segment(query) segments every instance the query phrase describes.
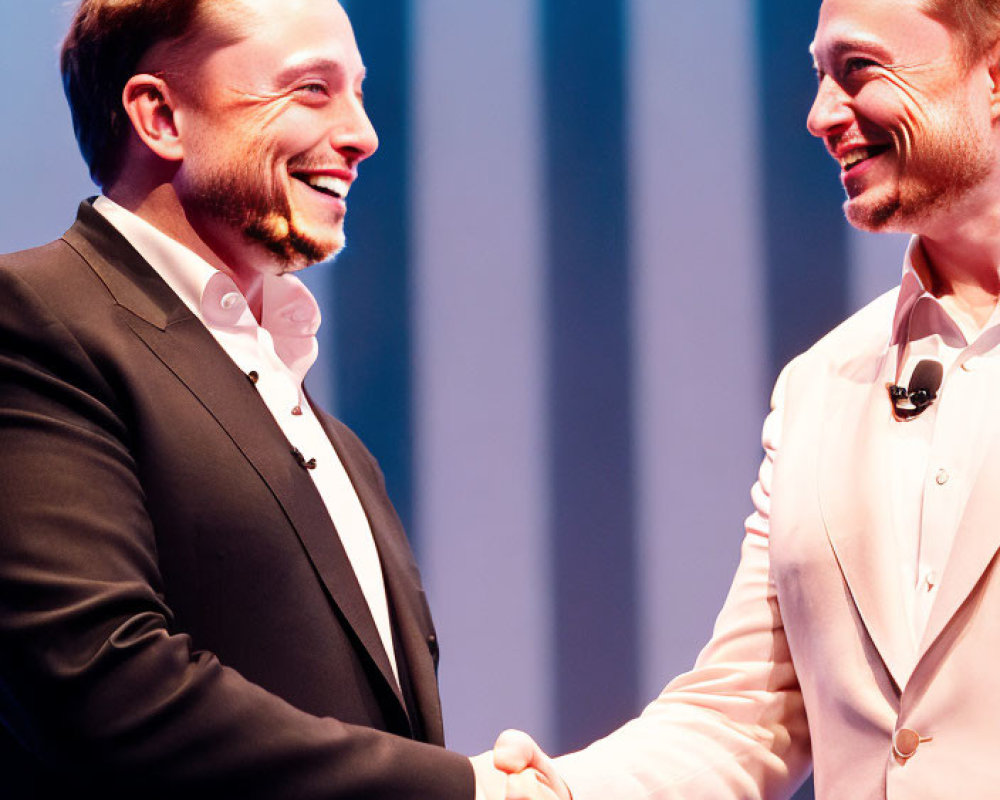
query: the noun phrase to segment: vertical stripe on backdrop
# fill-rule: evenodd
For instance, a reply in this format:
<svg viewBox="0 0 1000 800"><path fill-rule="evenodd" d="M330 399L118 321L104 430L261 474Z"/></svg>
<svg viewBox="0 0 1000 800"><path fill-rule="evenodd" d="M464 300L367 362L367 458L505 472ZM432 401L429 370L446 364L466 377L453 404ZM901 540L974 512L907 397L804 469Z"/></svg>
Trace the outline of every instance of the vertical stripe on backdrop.
<svg viewBox="0 0 1000 800"><path fill-rule="evenodd" d="M552 678L545 400L544 256L539 171L540 164L535 0L483 4L440 0L423 0L415 6L412 93L415 109L412 184L414 275L415 510L421 545L421 561L442 648L440 682L449 745L465 753L486 750L501 729L512 726L525 728L551 747Z"/></svg>
<svg viewBox="0 0 1000 800"><path fill-rule="evenodd" d="M841 209L843 194L837 178L838 169L821 144L806 132L806 118L817 87L808 50L814 32L819 3L799 0L757 0L757 49L758 57L762 183L764 197L766 262L768 273L768 318L770 322L770 359L773 378L785 363L846 317L848 298L847 244Z"/></svg>
<svg viewBox="0 0 1000 800"><path fill-rule="evenodd" d="M608 731L637 709L638 635L635 622L636 607L629 317L628 183L625 133L625 89L626 9L624 0L548 0L542 3L543 96L549 308L549 427L554 566L552 591L555 605L557 749L564 750L583 744Z"/></svg>
<svg viewBox="0 0 1000 800"><path fill-rule="evenodd" d="M772 378L784 364L841 321L847 314L849 278L846 230L841 217L842 190L837 179L837 168L818 140L813 140L804 127L816 88L808 48L814 32L819 4L790 0L757 0L757 54L759 75L760 129L764 203L765 254L768 277L769 356ZM813 792L810 780L795 796L794 800L811 800Z"/></svg>
<svg viewBox="0 0 1000 800"><path fill-rule="evenodd" d="M744 0L707 0L699 4L632 0L632 230L634 274L633 301L639 552L642 593L642 697L650 701L669 678L688 669L709 637L738 561L744 519L750 511L749 492L761 458L760 428L767 405L765 287L760 228L752 10Z"/></svg>
<svg viewBox="0 0 1000 800"><path fill-rule="evenodd" d="M897 285L900 280L902 264L909 238L909 234L876 234L859 231L849 226L845 221L848 231L848 249L850 265L849 308L852 312L862 307L889 289Z"/></svg>
<svg viewBox="0 0 1000 800"><path fill-rule="evenodd" d="M393 503L411 534L412 516L409 239L409 187L410 106L408 93L410 68L410 10L408 0L380 0L376 3L344 0L367 68L366 92L368 112L381 140L377 154L360 166L360 181L351 195L347 223L348 245L332 272L334 284L332 308L323 324L334 327L337 414L357 433L379 460Z"/></svg>
<svg viewBox="0 0 1000 800"><path fill-rule="evenodd" d="M73 9L58 0L0 4L0 131L0 175L5 189L0 196L0 253L36 246L59 237L73 223L79 201L98 192L90 179L74 138L70 114L62 89L58 63L59 45L68 29Z"/></svg>

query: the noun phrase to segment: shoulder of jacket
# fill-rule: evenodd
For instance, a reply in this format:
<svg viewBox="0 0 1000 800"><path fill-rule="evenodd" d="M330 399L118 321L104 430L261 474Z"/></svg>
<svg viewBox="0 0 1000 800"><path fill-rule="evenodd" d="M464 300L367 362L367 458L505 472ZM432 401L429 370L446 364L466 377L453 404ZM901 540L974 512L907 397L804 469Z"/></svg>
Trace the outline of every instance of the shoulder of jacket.
<svg viewBox="0 0 1000 800"><path fill-rule="evenodd" d="M890 340L899 287L897 286L881 295L857 311L838 325L789 363L789 368L797 369L822 363L828 367L837 367L871 355L883 353Z"/></svg>

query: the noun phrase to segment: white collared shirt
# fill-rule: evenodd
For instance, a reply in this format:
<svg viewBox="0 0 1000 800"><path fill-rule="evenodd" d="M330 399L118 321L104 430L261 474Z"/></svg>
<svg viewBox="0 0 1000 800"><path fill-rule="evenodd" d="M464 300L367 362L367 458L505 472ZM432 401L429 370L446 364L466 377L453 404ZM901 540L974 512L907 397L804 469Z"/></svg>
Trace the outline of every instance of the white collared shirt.
<svg viewBox="0 0 1000 800"><path fill-rule="evenodd" d="M320 323L320 309L306 286L294 275L265 275L261 324L257 323L246 300L232 279L154 226L101 195L93 206L119 231L199 319L231 359L246 374L256 373L256 388L291 445L301 453L304 460L315 459L315 468L306 470L320 494L362 589L397 681L398 676L387 600L380 561L366 514L347 473L312 408L305 398L301 382L319 354L316 336Z"/></svg>
<svg viewBox="0 0 1000 800"><path fill-rule="evenodd" d="M890 463L894 527L908 606L915 652L923 635L977 469L977 441L984 439L997 420L996 398L1000 397L1000 314L998 308L978 333L954 318L922 282L917 265L926 266L918 239L914 237L907 252L893 324L893 346L898 355L896 384L906 386L917 363L925 359L937 360L943 366L943 378L936 401L915 419L892 424ZM982 419L982 426L968 426L968 419Z"/></svg>

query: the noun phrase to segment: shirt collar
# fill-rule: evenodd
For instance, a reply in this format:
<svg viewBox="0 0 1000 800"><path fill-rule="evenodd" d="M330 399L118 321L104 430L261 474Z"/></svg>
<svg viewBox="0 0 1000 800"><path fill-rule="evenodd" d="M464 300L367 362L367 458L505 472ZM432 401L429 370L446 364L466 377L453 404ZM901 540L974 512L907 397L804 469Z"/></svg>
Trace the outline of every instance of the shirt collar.
<svg viewBox="0 0 1000 800"><path fill-rule="evenodd" d="M227 330L255 335L260 327L270 334L277 355L301 382L316 358L318 351L316 337L321 321L320 309L314 297L301 280L290 274L265 276L262 293L262 319L259 327L243 295L229 276L213 267L201 257L148 222L102 195L94 201L94 208L115 227L160 276L202 323L212 330Z"/></svg>
<svg viewBox="0 0 1000 800"><path fill-rule="evenodd" d="M903 270L892 326L892 345L903 344L907 341L910 316L920 297L932 296L928 290L926 284L930 277L929 268L919 237L915 235L911 238L904 257Z"/></svg>
<svg viewBox="0 0 1000 800"><path fill-rule="evenodd" d="M928 287L932 279L930 266L919 238L914 235L907 249L893 323L891 344L908 352L914 344L923 341L922 348L942 352L948 351L955 352L970 347L981 354L994 350L1000 339L1000 306L996 309L983 327L974 331L964 329L950 314Z"/></svg>

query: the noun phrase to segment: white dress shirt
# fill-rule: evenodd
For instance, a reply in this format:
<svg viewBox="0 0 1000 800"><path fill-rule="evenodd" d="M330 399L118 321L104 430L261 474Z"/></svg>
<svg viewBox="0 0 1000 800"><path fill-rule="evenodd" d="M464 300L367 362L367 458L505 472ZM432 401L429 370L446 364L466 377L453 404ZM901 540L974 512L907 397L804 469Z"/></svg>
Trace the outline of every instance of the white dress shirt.
<svg viewBox="0 0 1000 800"><path fill-rule="evenodd" d="M911 420L892 423L891 448L893 508L897 509L894 531L905 586L909 589L904 599L910 614L914 653L922 637L953 542L975 467L969 464L969 454L976 452L963 419L982 416L986 425L996 419L997 413L982 415L983 398L1000 398L1000 367L995 346L1000 339L1000 315L996 309L981 331L973 330L967 322L953 317L939 299L929 292L920 276L929 274L919 241L915 237L907 252L893 326L893 343L898 354L896 383L906 386L916 365L925 358L940 362L944 375L937 399L926 411ZM981 428L976 435L986 435Z"/></svg>
<svg viewBox="0 0 1000 800"><path fill-rule="evenodd" d="M365 597L395 676L399 681L381 564L366 514L347 473L314 412L304 397L302 381L318 354L316 335L321 320L317 303L305 285L293 275L265 275L261 324L255 319L245 299L232 279L154 226L101 195L93 206L119 231L201 321L231 359L245 374L254 376L256 388L290 444L311 467L305 471L314 482L340 538Z"/></svg>

